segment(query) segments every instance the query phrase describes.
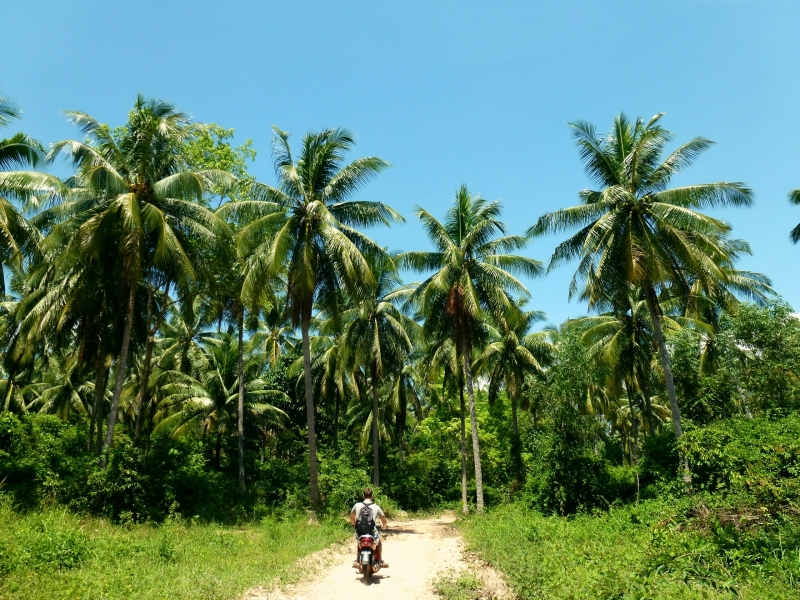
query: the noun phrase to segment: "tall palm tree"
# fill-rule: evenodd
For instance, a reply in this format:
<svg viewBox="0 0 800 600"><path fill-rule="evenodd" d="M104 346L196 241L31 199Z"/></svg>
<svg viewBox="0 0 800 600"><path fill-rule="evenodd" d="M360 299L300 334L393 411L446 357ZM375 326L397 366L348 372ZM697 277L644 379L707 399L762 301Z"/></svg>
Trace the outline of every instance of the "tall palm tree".
<svg viewBox="0 0 800 600"><path fill-rule="evenodd" d="M311 506L315 513L319 505L315 420L309 332L314 306L321 306L334 317L339 315L339 301L342 289L352 296L361 296L376 284L364 254L380 255L384 250L355 228L402 221L402 217L386 205L378 202L347 200L389 164L379 158L365 157L344 165L344 157L354 144L354 137L345 129L330 129L304 136L299 157L295 160L290 147L288 134L275 128L274 163L278 181L278 187L253 183L248 192L253 199L227 204L235 217L250 224L243 227L238 242L239 255L246 257L244 291L246 295L284 274L287 282L286 302L293 324L301 327L308 432Z"/></svg>
<svg viewBox="0 0 800 600"><path fill-rule="evenodd" d="M63 248L59 259L73 264L88 260L99 260L110 246L120 252L123 270L119 276L128 296L124 306L124 329L116 367L116 377L103 448L104 454L112 442L127 364L134 318L137 291L144 280L154 273L165 274L163 279L183 284L195 276L196 248L204 242L210 245L218 233L226 231L225 225L214 213L198 204L206 187L232 184L231 176L219 171L192 172L188 170L178 150L191 131L188 117L168 102L138 96L124 128L113 130L84 112L67 111L68 119L81 130L87 142L64 140L53 145L50 157L66 154L76 169L72 184L75 189L68 201L50 210L54 219L63 219L52 230L45 241L47 249Z"/></svg>
<svg viewBox="0 0 800 600"><path fill-rule="evenodd" d="M461 475L462 513L469 514L467 481L466 411L464 397L464 377L463 360L454 341L455 336L445 321L435 328L431 327L425 328L426 351L424 360L426 361L426 378L432 387L435 382L440 380L442 389L441 400L447 404L448 393L457 388L459 399ZM481 345L475 344L476 332L472 332L473 345Z"/></svg>
<svg viewBox="0 0 800 600"><path fill-rule="evenodd" d="M544 314L539 311L525 311L521 305L518 310L501 317L497 328L491 327L491 339L476 362L475 370L489 377L489 403L493 404L502 385L505 389L511 402L512 414L512 458L517 477L521 479L523 475L520 440L517 411L522 399L526 376L533 374L541 376L554 351L553 346L549 343L547 332L531 332L531 327L545 318Z"/></svg>
<svg viewBox="0 0 800 600"><path fill-rule="evenodd" d="M384 255L369 260L375 286L369 290L369 294L355 300L353 307L343 313L342 318L346 325L342 338L342 343L348 362L354 366L363 366L369 371L372 406L373 483L376 487L380 485L379 464L379 437L378 427L380 378L385 375L400 372L407 361L412 350L412 337L416 335L417 324L401 312L398 305L407 298L410 289L403 286L393 260L390 256Z"/></svg>
<svg viewBox="0 0 800 600"><path fill-rule="evenodd" d="M700 136L680 146L663 159L664 150L674 136L659 124L661 113L646 122L640 118L633 123L620 113L608 135L601 138L590 123L582 121L571 124L578 149L588 175L600 186L598 190L585 190L580 193L582 204L543 215L527 232L535 236L581 227L578 231L554 250L548 270L574 258L580 258L570 289L570 297L577 292L580 282L586 283L580 295L592 307L602 299L629 285L640 286L644 295L660 354L676 437L683 434L669 357L662 327L662 311L657 290L668 290L673 294L688 294L686 281L689 274L704 281L726 281L727 274L720 266L726 253L723 241L730 228L726 223L698 212L701 208L724 206L750 206L753 192L743 184L723 182L668 188L671 178L689 165L713 143Z"/></svg>
<svg viewBox="0 0 800 600"><path fill-rule="evenodd" d="M499 201L490 202L471 194L463 184L457 191L453 205L448 211L443 224L424 209L418 208L416 213L436 250L428 252L410 252L401 256L401 265L420 272L435 272L418 286L409 298L410 305L416 306L425 319L424 332L433 334L436 329L447 328L462 359L469 404L476 483L477 511L482 512L484 507L483 488L472 370L473 350L473 333L477 325L487 314L499 319L517 309L510 294L529 296L527 289L512 273L518 273L532 277L542 274L542 266L539 261L509 253L523 248L527 241L524 236L506 235L505 225L499 221L501 206Z"/></svg>

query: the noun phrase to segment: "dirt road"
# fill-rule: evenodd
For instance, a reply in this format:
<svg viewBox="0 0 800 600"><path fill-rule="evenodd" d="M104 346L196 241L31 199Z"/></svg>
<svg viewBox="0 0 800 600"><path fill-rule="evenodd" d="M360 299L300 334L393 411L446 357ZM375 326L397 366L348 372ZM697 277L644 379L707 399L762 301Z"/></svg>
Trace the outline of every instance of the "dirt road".
<svg viewBox="0 0 800 600"><path fill-rule="evenodd" d="M369 590L370 594L377 593L380 600L433 600L439 598L434 592L433 583L438 576L457 573L465 569L476 569L474 565L466 562L463 555L463 543L456 530L448 526L455 518L451 515L445 515L439 518L390 522L389 530L383 530L384 557L391 567L379 571L367 582L351 567L355 556L355 542L337 550L335 556L330 556L325 560L331 565L314 574L308 580L286 588L269 591L251 591L245 598L249 600L337 600L356 597L361 592Z"/></svg>

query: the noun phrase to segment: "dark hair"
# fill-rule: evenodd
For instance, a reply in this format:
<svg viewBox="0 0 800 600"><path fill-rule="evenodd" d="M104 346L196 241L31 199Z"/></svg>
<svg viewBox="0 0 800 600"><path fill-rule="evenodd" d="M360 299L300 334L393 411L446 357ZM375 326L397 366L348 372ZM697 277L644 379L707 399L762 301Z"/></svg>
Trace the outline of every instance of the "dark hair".
<svg viewBox="0 0 800 600"><path fill-rule="evenodd" d="M373 495L373 491L372 488L368 487L364 489L363 495L364 499L372 499Z"/></svg>

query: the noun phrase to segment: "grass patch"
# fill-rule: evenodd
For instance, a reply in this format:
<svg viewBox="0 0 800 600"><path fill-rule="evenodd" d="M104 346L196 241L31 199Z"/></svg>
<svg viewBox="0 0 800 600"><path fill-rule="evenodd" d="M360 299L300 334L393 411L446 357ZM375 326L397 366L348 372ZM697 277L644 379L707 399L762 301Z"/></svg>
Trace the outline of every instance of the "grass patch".
<svg viewBox="0 0 800 600"><path fill-rule="evenodd" d="M347 537L348 531L339 520L310 525L301 517L282 520L268 518L257 524L240 527L170 522L160 526L141 525L121 526L100 519L79 517L65 511L46 511L22 515L0 504L0 599L76 599L165 599L221 600L239 598L243 591L254 586L267 583L278 577L292 579L292 567L297 559Z"/></svg>
<svg viewBox="0 0 800 600"><path fill-rule="evenodd" d="M800 528L795 520L777 518L756 528L738 527L721 521L706 503L700 517L695 509L695 501L688 499L679 501L648 501L637 506L625 506L594 515L579 515L572 518L547 517L518 505L504 506L483 517L472 517L462 521L464 535L472 550L504 572L519 598L585 599L592 598L673 598L677 599L726 598L779 599L800 598ZM452 598L471 598L454 594Z"/></svg>
<svg viewBox="0 0 800 600"><path fill-rule="evenodd" d="M463 572L457 577L451 574L441 577L435 584L435 592L446 600L486 600L487 596L483 592L483 585L481 580L477 575L467 572Z"/></svg>

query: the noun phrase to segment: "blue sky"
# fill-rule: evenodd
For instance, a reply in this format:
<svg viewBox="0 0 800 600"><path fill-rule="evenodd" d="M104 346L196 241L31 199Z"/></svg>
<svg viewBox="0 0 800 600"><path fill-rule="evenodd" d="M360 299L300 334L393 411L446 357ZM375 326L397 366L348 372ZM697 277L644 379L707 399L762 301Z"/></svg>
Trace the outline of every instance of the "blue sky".
<svg viewBox="0 0 800 600"><path fill-rule="evenodd" d="M800 221L800 208L789 205L786 192L800 186L800 35L800 3L793 1L726 0L506 2L313 2L103 1L63 2L43 1L5 3L0 21L0 90L23 106L24 121L13 126L47 143L77 135L59 113L66 108L85 111L113 125L122 123L138 92L170 100L199 120L235 128L239 139L252 138L259 155L251 171L262 181L273 182L270 152L272 123L295 135L331 126L346 126L358 136L354 156L378 155L394 165L365 190L362 198L386 201L409 220L405 225L370 232L391 249L426 248L425 238L412 212L417 203L441 216L461 183L489 199L502 198L510 231L521 234L541 213L577 203L577 192L588 185L566 122L585 118L605 132L618 112L647 117L665 111L664 125L682 142L700 134L718 143L675 183L746 181L757 193L754 208L718 211L755 250L740 266L768 274L779 292L796 308L800 307L799 250L788 241L788 231ZM584 306L566 299L571 267L563 267L546 278L529 282L535 308L545 310L551 323L584 313ZM546 262L558 239L546 238L531 244L528 254Z"/></svg>

